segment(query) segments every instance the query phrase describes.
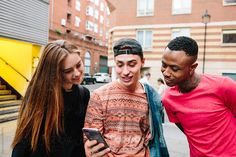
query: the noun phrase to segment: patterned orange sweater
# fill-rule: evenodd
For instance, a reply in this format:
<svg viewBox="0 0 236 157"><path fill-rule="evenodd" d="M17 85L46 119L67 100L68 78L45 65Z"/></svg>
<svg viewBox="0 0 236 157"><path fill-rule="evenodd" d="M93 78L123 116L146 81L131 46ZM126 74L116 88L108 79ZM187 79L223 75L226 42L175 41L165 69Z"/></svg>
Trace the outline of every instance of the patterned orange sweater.
<svg viewBox="0 0 236 157"><path fill-rule="evenodd" d="M147 157L149 156L147 144L151 136L149 126L148 106L147 101L146 94L143 89L143 93L132 93L126 89L123 88L117 80L106 85L101 87L93 92L91 96L85 119L85 127L92 128L98 128L103 135L109 146L112 152L107 156L124 157L129 157L133 156L138 157Z"/></svg>

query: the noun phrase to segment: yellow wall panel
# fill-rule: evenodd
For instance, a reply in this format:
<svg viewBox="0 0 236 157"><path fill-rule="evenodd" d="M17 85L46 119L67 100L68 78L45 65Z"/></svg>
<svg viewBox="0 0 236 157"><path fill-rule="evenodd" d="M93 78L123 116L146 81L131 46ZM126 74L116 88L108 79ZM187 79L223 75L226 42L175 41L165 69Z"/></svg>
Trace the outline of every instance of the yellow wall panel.
<svg viewBox="0 0 236 157"><path fill-rule="evenodd" d="M26 79L30 80L32 75L32 71L33 57L37 57L39 55L39 51L41 46L31 44L31 43L24 42L5 38L0 38L0 56L3 60L2 61L1 59L0 62L0 76L12 86L17 91L23 96L27 87L28 83ZM4 60L9 63L7 64L3 61ZM18 71L19 73L15 72Z"/></svg>

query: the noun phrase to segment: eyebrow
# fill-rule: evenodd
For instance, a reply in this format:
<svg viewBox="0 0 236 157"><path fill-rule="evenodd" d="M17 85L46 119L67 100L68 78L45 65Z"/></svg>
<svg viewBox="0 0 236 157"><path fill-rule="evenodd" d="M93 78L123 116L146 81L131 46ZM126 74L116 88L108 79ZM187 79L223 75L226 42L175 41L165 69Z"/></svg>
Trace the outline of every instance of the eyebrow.
<svg viewBox="0 0 236 157"><path fill-rule="evenodd" d="M73 66L65 69L62 69L63 73L64 72L71 69L72 67L73 69ZM81 60L79 60L74 66L82 62L81 61Z"/></svg>
<svg viewBox="0 0 236 157"><path fill-rule="evenodd" d="M176 67L180 69L184 69L183 68L177 65L172 65L165 63L162 59L162 63L171 67Z"/></svg>

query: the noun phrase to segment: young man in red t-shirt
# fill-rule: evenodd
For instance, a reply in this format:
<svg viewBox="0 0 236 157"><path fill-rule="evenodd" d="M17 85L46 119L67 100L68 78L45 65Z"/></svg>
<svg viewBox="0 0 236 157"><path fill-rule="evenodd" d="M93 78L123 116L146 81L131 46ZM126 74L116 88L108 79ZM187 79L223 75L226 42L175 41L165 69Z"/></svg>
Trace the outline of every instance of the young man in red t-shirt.
<svg viewBox="0 0 236 157"><path fill-rule="evenodd" d="M187 37L177 37L168 44L163 54L161 71L162 71L166 84L171 87L165 92L162 100L167 112L170 121L176 124L186 135L189 143L191 157L201 157L205 156L212 157L231 157L236 156L236 82L229 78L220 76L215 76L195 73L195 69L197 68L198 46L195 40Z"/></svg>

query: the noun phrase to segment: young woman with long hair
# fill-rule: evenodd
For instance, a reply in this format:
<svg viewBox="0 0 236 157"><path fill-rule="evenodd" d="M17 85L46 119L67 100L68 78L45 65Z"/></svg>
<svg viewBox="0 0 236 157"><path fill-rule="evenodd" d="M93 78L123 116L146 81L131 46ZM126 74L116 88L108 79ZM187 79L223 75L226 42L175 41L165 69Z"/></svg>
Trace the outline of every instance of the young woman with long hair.
<svg viewBox="0 0 236 157"><path fill-rule="evenodd" d="M17 127L14 139L12 145L13 149L12 153L12 157L76 157L80 156L81 157L85 156L84 151L83 137L82 128L84 124L84 120L88 102L90 97L90 94L87 88L78 85L80 84L83 78L84 66L77 47L69 42L62 40L58 40L53 42L48 43L45 47L36 70L31 80L24 96L19 115Z"/></svg>

